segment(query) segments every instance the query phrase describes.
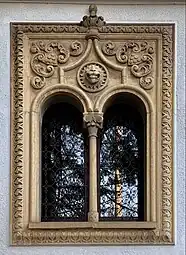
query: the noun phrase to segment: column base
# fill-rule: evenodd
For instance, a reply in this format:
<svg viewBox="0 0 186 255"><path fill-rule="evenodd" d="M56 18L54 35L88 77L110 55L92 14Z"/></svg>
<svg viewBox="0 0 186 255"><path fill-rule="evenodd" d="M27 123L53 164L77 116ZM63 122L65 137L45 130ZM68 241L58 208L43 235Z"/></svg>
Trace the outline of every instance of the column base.
<svg viewBox="0 0 186 255"><path fill-rule="evenodd" d="M94 211L90 212L88 212L88 221L91 222L98 222L99 216L98 212Z"/></svg>

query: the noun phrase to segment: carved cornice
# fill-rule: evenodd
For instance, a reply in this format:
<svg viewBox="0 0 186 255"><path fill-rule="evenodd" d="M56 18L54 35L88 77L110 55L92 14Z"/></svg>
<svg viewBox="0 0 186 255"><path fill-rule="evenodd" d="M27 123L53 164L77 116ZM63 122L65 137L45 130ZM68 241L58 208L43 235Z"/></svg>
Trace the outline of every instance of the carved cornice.
<svg viewBox="0 0 186 255"><path fill-rule="evenodd" d="M97 28L99 33L122 33L132 34L130 33L139 34L143 33L146 34L167 34L172 27L172 25L170 24L163 24L161 25L157 24L153 24L153 23L149 25L141 24L135 25L137 24L129 24L125 25L117 24L110 24L108 22L106 26L99 27ZM72 33L72 34L85 32L87 31L81 29L83 27L76 23L70 24L63 23L61 24L49 23L51 24L31 23L12 23L12 27L16 28L21 31L25 33L58 33Z"/></svg>

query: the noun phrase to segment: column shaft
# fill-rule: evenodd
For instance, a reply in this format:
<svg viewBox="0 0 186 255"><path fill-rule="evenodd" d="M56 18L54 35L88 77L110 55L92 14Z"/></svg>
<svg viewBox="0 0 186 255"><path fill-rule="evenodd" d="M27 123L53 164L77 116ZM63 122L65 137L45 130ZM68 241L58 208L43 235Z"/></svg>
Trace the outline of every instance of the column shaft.
<svg viewBox="0 0 186 255"><path fill-rule="evenodd" d="M98 221L97 202L97 151L96 136L91 135L90 137L89 135L89 216L88 214L89 221L94 221L92 222ZM96 126L95 128L97 129Z"/></svg>
<svg viewBox="0 0 186 255"><path fill-rule="evenodd" d="M97 222L99 219L99 215L97 206L98 202L97 185L97 153L97 133L99 128L102 128L103 118L103 117L102 113L92 112L84 114L84 119L85 127L88 128L89 140L89 206L88 221L91 222Z"/></svg>

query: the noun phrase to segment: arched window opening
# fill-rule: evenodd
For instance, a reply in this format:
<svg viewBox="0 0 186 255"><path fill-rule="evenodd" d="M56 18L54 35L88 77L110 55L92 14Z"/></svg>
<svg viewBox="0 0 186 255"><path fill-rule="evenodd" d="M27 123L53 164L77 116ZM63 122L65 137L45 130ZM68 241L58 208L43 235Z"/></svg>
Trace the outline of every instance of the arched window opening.
<svg viewBox="0 0 186 255"><path fill-rule="evenodd" d="M142 221L145 220L144 206L145 192L144 178L145 176L145 155L146 117L144 111L142 111L143 107L137 105L137 101L132 103L128 100L121 100L119 98L113 102L104 115L104 120L103 129L100 133L100 148L99 177L99 201L98 203L100 215L100 220L138 220Z"/></svg>
<svg viewBox="0 0 186 255"><path fill-rule="evenodd" d="M52 104L46 111L43 116L42 125L42 164L41 199L41 221L87 221L88 205L88 185L87 154L88 142L87 137L88 137L83 128L83 114L74 106L65 102L59 102L55 104Z"/></svg>

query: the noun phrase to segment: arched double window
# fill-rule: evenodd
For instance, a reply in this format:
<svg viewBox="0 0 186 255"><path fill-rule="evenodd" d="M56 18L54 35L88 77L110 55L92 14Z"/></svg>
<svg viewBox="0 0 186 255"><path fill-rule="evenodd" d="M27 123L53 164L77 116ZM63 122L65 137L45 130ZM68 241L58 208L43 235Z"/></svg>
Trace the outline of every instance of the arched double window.
<svg viewBox="0 0 186 255"><path fill-rule="evenodd" d="M103 123L103 128L98 131L97 144L97 167L98 177L97 182L98 192L97 199L99 218L100 221L107 220L124 220L145 221L145 167L146 163L145 159L146 141L146 117L144 108L135 97L125 96L116 97L107 108L104 114ZM94 194L89 194L90 175L89 174L90 156L88 152L89 143L88 131L83 125L83 113L72 104L64 102L61 102L50 105L43 115L42 126L42 171L41 192L41 221L87 221L88 217L90 196L94 197Z"/></svg>
<svg viewBox="0 0 186 255"><path fill-rule="evenodd" d="M175 92L174 86L175 24L107 24L99 14L95 5L90 5L90 15L84 16L79 24L50 24L36 24L12 23L11 28L11 126L11 151L10 173L11 181L10 195L11 209L10 225L12 245L93 244L163 244L167 245L175 243L174 210L174 102Z"/></svg>

